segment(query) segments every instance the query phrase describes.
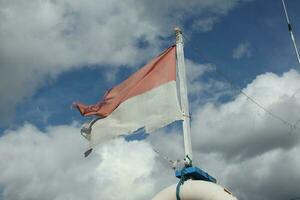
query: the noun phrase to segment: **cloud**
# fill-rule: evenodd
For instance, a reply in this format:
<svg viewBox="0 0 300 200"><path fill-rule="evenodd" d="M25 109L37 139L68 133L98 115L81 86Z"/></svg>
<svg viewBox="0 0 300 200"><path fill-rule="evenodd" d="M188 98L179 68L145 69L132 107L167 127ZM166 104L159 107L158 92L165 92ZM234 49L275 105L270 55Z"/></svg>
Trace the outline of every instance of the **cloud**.
<svg viewBox="0 0 300 200"><path fill-rule="evenodd" d="M0 157L2 161L0 165L0 186L4 200L27 199L52 199L126 199L130 200L141 199L149 199L165 187L178 181L166 161L154 153L153 149L159 150L160 154L167 156L171 159L179 159L183 157L183 144L181 131L177 126L159 131L143 141L136 141L126 142L122 139L117 139L101 147L86 159L81 156L87 144L78 134L79 127L75 124L62 126L48 126L44 132L38 130L34 125L26 124L15 130L6 130L0 138ZM229 188L239 199L248 200L260 200L271 199L275 200L288 199L299 195L300 176L299 172L300 164L298 153L300 149L300 133L298 128L288 135L290 128L258 108L241 95L237 95L232 101L225 103L213 103L201 104L193 108L192 129L192 135L194 163L217 178L220 184ZM254 98L274 113L293 123L299 120L300 98L297 92L300 88L300 74L293 69L279 76L272 73L267 73L257 76L243 91Z"/></svg>
<svg viewBox="0 0 300 200"><path fill-rule="evenodd" d="M215 19L225 14L244 0L233 0L225 1L219 0L191 1L169 0L162 2L158 0L152 1L125 0L121 2L116 0L106 1L90 0L90 2L65 0L60 1L44 0L34 0L27 2L22 2L15 0L0 2L0 67L1 71L0 76L1 83L0 88L0 118L2 123L8 123L13 114L15 107L25 98L34 94L36 90L44 86L49 81L65 71L79 67L95 65L114 68L126 65L132 66L140 64L156 54L165 45L171 42L164 39L173 34L174 26L183 23L187 16L192 16L203 21L213 15Z"/></svg>
<svg viewBox="0 0 300 200"><path fill-rule="evenodd" d="M277 200L284 199L291 199L299 196L300 172L299 174L300 161L299 156L297 156L300 149L299 145L289 150L278 149L270 151L261 155L241 163L229 163L229 167L227 168L225 173L226 179L231 185L231 187L237 188L236 193L240 195L242 199L254 199L258 200L271 199Z"/></svg>
<svg viewBox="0 0 300 200"><path fill-rule="evenodd" d="M199 84L199 80L203 74L214 70L214 67L210 64L198 64L191 60L187 59L186 58L185 63L187 69L188 85L188 91L190 95L196 95L200 93L204 89L205 85L203 84Z"/></svg>
<svg viewBox="0 0 300 200"><path fill-rule="evenodd" d="M211 78L207 78L204 80L202 80L204 74L214 73L216 69L215 66L209 63L202 64L196 63L191 60L187 59L185 60L187 69L188 85L189 100L191 104L192 110L197 107L201 104L204 104L208 102L218 102L221 97L226 96L233 96L234 91L233 91L231 86L227 83Z"/></svg>
<svg viewBox="0 0 300 200"><path fill-rule="evenodd" d="M241 43L234 49L232 53L232 57L235 59L240 59L244 57L248 58L252 56L251 47L250 49L251 45L249 42L245 42Z"/></svg>
<svg viewBox="0 0 300 200"><path fill-rule="evenodd" d="M202 131L201 135L195 135L195 146L199 147L202 151L212 151L221 152L229 158L239 158L244 159L248 157L256 156L276 148L293 148L299 141L298 128L293 136L289 135L290 127L282 123L273 117L251 102L244 96L240 93L233 101L220 105L216 105L209 103L198 108L194 115L193 129ZM294 93L299 90L300 86L298 82L300 79L299 73L294 70L284 73L281 77L271 73L267 73L259 76L243 90L247 94L255 99L262 105L269 110L292 124L296 123L299 119L298 113L300 109L300 98L295 96Z"/></svg>
<svg viewBox="0 0 300 200"><path fill-rule="evenodd" d="M206 13L198 18L203 24L202 30L209 30L215 22L208 23L213 15L217 19L237 5L239 1L204 1L174 2L127 1L105 4L101 2L39 1L24 2L10 1L0 3L0 62L1 66L0 103L0 112L6 116L12 113L13 108L23 98L31 95L40 87L63 72L77 67L101 64L110 67L117 73L119 65L137 65L155 54L167 42L161 39L171 34L170 31L177 21L183 22L185 14L196 15L195 10ZM44 132L38 129L33 125L27 124L15 130L7 130L0 138L0 157L2 161L0 165L0 197L5 200L28 199L56 200L81 199L150 199L163 188L178 181L166 161L153 152L153 148L172 159L183 158L183 143L180 129L175 128L170 131L162 130L143 141L124 142L121 138L99 148L93 155L86 159L81 156L87 144L78 134L79 127L75 124L60 126L48 126ZM300 149L299 138L299 129L293 130L253 104L243 95L233 96L233 100L225 103L214 100L225 94L233 94L226 84L212 79L203 81L200 76L215 69L211 64L199 64L188 60L186 64L189 69L189 92L193 99L191 107L192 117L192 135L194 154L194 163L216 177L220 184L230 188L239 199L248 200L263 200L267 199L278 200L300 196L299 192L300 176L299 172L300 164L298 153ZM266 73L258 76L242 90L253 97L269 110L293 124L299 120L300 100L300 75L296 70L292 70L280 75ZM203 103L203 93L210 93L209 103ZM250 56L247 52L241 53L236 59ZM124 19L129 22L125 26ZM178 12L178 16L171 15ZM107 79L114 80L114 76Z"/></svg>
<svg viewBox="0 0 300 200"><path fill-rule="evenodd" d="M192 136L194 164L215 176L220 184L229 188L239 199L248 200L260 200L271 199L275 200L290 199L300 195L298 186L300 182L300 161L297 155L300 149L300 134L299 127L295 130L266 113L251 102L244 96L240 94L236 96L233 100L226 103L214 102L193 106L192 113ZM293 124L299 120L300 102L300 97L298 93L300 86L300 75L296 70L291 70L280 75L272 73L266 73L258 76L242 90L255 99L272 112ZM158 135L151 136L152 140L152 144L159 146L162 154L168 155L172 158L182 157L182 142L181 131L177 130L172 136L166 135L162 136ZM166 145L164 141L168 141Z"/></svg>
<svg viewBox="0 0 300 200"><path fill-rule="evenodd" d="M214 18L206 18L208 19L199 20L193 23L192 28L195 30L199 30L203 32L207 32L212 30L213 28L214 23L215 25L216 19Z"/></svg>
<svg viewBox="0 0 300 200"><path fill-rule="evenodd" d="M83 153L86 143L83 138L79 136L78 132L79 128L73 125L48 127L46 132L42 132L32 125L27 124L16 130L7 130L0 140L0 157L2 161L0 165L0 186L2 189L2 195L4 200L15 200L19 199L38 200L76 200L89 199L93 200L104 199L110 200L121 199L136 200L143 199L149 199L154 192L156 180L152 178L151 173L155 171L155 154L148 142L126 142L122 139L116 140L100 148L92 155L88 158L83 157Z"/></svg>

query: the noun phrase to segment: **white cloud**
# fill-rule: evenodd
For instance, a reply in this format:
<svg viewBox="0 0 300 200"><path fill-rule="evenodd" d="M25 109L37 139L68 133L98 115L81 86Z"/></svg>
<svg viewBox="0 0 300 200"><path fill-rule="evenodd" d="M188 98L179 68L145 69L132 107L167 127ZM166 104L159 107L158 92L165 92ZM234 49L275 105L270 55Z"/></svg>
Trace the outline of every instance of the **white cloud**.
<svg viewBox="0 0 300 200"><path fill-rule="evenodd" d="M83 153L86 143L83 138L79 136L78 131L79 128L75 126L62 126L50 127L44 132L42 132L32 125L28 124L16 130L9 130L1 137L0 144L0 157L2 161L0 165L0 186L3 190L3 195L4 200L16 200L20 199L29 200L60 200L105 199L109 200L122 199L135 200L146 199L153 194L156 180L151 177L151 173L155 170L155 154L150 145L146 142L126 142L122 139L116 140L98 149L94 154L87 158L83 158Z"/></svg>
<svg viewBox="0 0 300 200"><path fill-rule="evenodd" d="M299 196L300 172L299 174L300 161L297 156L300 148L300 133L299 128L290 133L290 127L267 114L242 95L238 95L231 102L220 104L208 103L204 105L199 105L191 110L193 115L192 122L192 139L194 154L194 163L216 177L220 184L225 186L232 190L240 199L249 200L261 200L270 199L275 200L288 199ZM300 88L300 74L294 70L290 70L280 76L272 73L268 73L257 76L243 91L254 98L268 109L293 124L299 120L300 100L300 96L296 93ZM152 136L153 140L152 143L162 147L161 151L172 158L178 158L182 153L182 138L178 133L170 137L169 135L161 136ZM164 141L168 141L166 145Z"/></svg>
<svg viewBox="0 0 300 200"><path fill-rule="evenodd" d="M189 80L189 81L194 82L198 80L204 73L213 71L216 68L211 64L199 64L191 60L187 59L185 59L185 64L187 68L187 76Z"/></svg>
<svg viewBox="0 0 300 200"><path fill-rule="evenodd" d="M207 10L211 13L225 14L239 1L194 1L173 3L167 0L159 4L163 11L156 8L157 3L128 1L117 4L112 1L108 4L94 1L78 3L80 2L60 1L32 1L24 3L13 1L0 2L0 51L1 77L0 92L1 96L0 109L5 115L11 112L12 107L7 107L7 103L15 105L25 96L32 94L44 81L45 77L55 77L63 71L83 64L87 65L97 63L106 64L112 67L123 64L135 65L155 53L149 49L157 51L162 43L157 36L167 36L175 22L170 18L161 19L174 11L183 9L177 19L182 20L183 13L192 11L195 5L199 6L199 10ZM182 138L176 129L173 134L158 133L145 141L128 143L120 139L101 147L85 160L82 155L87 143L78 135L78 127L74 125L48 127L46 131L42 131L28 124L15 130L6 130L5 135L0 137L0 185L4 200L91 199L149 199L156 193L166 186L177 181L165 161L156 157L152 149L153 146L172 159L182 158ZM298 153L300 149L298 129L289 134L290 128L268 115L240 94L230 102L224 104L211 102L204 105L194 101L192 108L192 135L195 163L216 177L220 183L230 188L240 199L263 200L267 199L278 200L300 196L299 192L300 176L299 172L300 164ZM297 93L300 89L300 74L292 70L279 76L269 72L259 76L243 90L273 112L293 123L299 121L300 97ZM227 87L224 83L212 81L205 84L198 79L204 73L213 69L211 65L199 65L187 60L190 80L189 87L191 95L196 96L209 89L214 94ZM140 38L154 45L142 50L135 42ZM100 38L104 39L104 44L99 45ZM244 52L240 58L249 54ZM110 54L117 51L116 55Z"/></svg>
<svg viewBox="0 0 300 200"><path fill-rule="evenodd" d="M113 67L125 65L136 65L155 55L159 51L166 41L160 39L172 34L174 26L182 23L186 16L193 16L204 20L213 15L215 19L225 14L243 0L231 0L227 1L219 0L192 1L168 0L163 2L158 0L152 1L129 0L121 1L114 0L108 1L101 0L79 1L63 0L59 1L47 0L33 0L26 2L16 0L0 1L0 67L1 71L0 76L1 83L0 88L0 114L1 122L8 121L11 117L15 107L24 98L32 95L35 91L46 83L48 79L55 77L64 71L77 67L98 64L108 67ZM142 48L138 47L140 41L148 45Z"/></svg>
<svg viewBox="0 0 300 200"><path fill-rule="evenodd" d="M204 73L209 72L214 70L214 67L210 64L198 64L192 61L193 60L186 59L185 62L187 70L188 84L188 91L190 95L196 95L200 93L204 89L205 85L206 84L199 84L199 80Z"/></svg>
<svg viewBox="0 0 300 200"><path fill-rule="evenodd" d="M206 73L215 72L216 69L214 65L208 63L202 64L195 63L193 60L186 59L187 74L188 80L188 91L190 99L191 106L192 111L200 105L198 104L204 104L208 102L218 102L220 97L225 96L233 96L234 91L231 86L227 83L210 78L205 80L201 80L201 77Z"/></svg>
<svg viewBox="0 0 300 200"><path fill-rule="evenodd" d="M285 199L291 199L299 196L300 172L299 174L300 161L299 156L297 156L300 149L300 144L298 146L288 150L279 149L273 150L253 158L240 163L228 163L229 167L224 172L227 182L231 187L236 188L235 192L245 199L253 199L257 200L272 199L276 200Z"/></svg>
<svg viewBox="0 0 300 200"><path fill-rule="evenodd" d="M49 127L43 132L28 124L16 130L6 130L4 135L0 139L0 157L2 161L0 165L0 188L3 188L3 196L4 200L28 199L32 200L39 199L108 199L149 199L166 186L177 182L171 170L165 161L155 155L153 147L171 159L180 159L183 155L183 143L180 131L176 127L166 134L163 130L143 141L135 142L126 142L120 138L101 147L85 160L82 155L87 143L78 134L78 127L74 125ZM300 176L299 172L300 164L298 153L300 149L300 141L299 128L289 135L289 128L255 106L244 97L239 94L233 101L217 105L210 103L193 108L192 133L194 163L216 177L221 185L228 187L241 199L248 200L261 200L270 199L274 200L289 199L299 195ZM273 112L293 123L299 119L300 97L294 93L300 89L300 74L294 69L279 76L272 73L267 73L259 76L243 90Z"/></svg>
<svg viewBox="0 0 300 200"><path fill-rule="evenodd" d="M255 105L244 96L240 94L232 101L225 104L217 105L209 103L199 108L194 115L193 130L202 130L201 135L195 137L195 146L199 147L202 151L213 151L220 152L230 158L239 158L243 159L261 154L275 148L291 148L298 144L299 140L299 129L297 129L293 136L287 135L290 131L289 127L271 116ZM300 76L298 72L292 70L282 75L278 76L272 73L268 73L259 76L242 91L254 98L262 105L277 115L283 118L293 124L297 122L299 118L298 113L300 109L300 98L293 96L294 92L299 90L300 86L299 82Z"/></svg>
<svg viewBox="0 0 300 200"><path fill-rule="evenodd" d="M240 59L244 57L248 58L252 56L251 47L250 49L251 45L249 42L245 42L241 43L234 49L232 53L232 57L235 59Z"/></svg>
<svg viewBox="0 0 300 200"><path fill-rule="evenodd" d="M212 17L213 18L210 18L199 20L193 23L192 28L195 30L199 30L203 32L211 31L213 28L214 23L215 25L216 19Z"/></svg>

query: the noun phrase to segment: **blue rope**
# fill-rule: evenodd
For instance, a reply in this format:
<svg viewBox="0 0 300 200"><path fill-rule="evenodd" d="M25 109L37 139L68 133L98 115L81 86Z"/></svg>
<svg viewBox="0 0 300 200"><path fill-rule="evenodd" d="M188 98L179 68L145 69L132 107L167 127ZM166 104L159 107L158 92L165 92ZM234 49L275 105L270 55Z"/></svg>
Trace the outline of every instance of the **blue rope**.
<svg viewBox="0 0 300 200"><path fill-rule="evenodd" d="M182 168L181 173L180 181L178 183L176 187L176 198L177 200L181 200L180 195L180 189L181 185L183 185L185 181L191 178L192 177L188 177L187 178L185 169L189 167L192 167L192 161L187 154L186 157L187 158L189 159L189 163L184 165L186 166Z"/></svg>
<svg viewBox="0 0 300 200"><path fill-rule="evenodd" d="M177 200L181 200L180 195L180 189L181 185L183 185L186 178L185 175L185 169L184 167L181 171L181 176L180 180L177 185L176 188L176 198Z"/></svg>

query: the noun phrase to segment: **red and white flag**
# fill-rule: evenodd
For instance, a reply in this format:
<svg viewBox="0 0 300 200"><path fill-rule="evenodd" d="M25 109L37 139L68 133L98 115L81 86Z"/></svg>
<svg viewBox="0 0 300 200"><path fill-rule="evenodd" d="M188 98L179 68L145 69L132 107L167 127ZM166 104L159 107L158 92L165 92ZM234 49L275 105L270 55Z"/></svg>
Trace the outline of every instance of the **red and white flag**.
<svg viewBox="0 0 300 200"><path fill-rule="evenodd" d="M107 91L101 101L94 105L87 106L81 103L75 103L75 105L83 116L88 116L95 115L100 117L83 127L84 136L90 141L90 149L96 145L103 142L118 136L132 133L139 129L144 127L146 132L150 133L177 120L181 120L183 116L178 99L176 83L176 46L174 45L166 50L132 75L127 79L113 88Z"/></svg>

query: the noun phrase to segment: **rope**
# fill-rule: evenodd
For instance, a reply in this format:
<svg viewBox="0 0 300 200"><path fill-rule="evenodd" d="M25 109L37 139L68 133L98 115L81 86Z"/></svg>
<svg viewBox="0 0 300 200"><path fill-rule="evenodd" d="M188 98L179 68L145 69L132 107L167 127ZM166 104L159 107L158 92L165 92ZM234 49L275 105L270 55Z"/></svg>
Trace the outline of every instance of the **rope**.
<svg viewBox="0 0 300 200"><path fill-rule="evenodd" d="M229 81L224 74L223 74L219 71L216 70L216 73L222 76L225 81L234 89L240 93L247 98L247 100L251 102L262 110L266 113L268 114L275 119L279 121L283 124L288 126L291 130L294 130L298 128L297 125L298 123L293 124L288 121L284 119L280 116L274 113L265 107L260 103L252 97L246 93L239 87Z"/></svg>
<svg viewBox="0 0 300 200"><path fill-rule="evenodd" d="M180 189L182 185L183 185L185 181L189 179L190 178L186 177L185 172L186 174L185 170L188 166L189 167L191 166L185 165L181 170L181 176L179 182L177 183L176 190L176 198L177 200L181 200L180 195ZM154 151L155 152L161 157L165 160L169 162L170 163L172 163L172 167L175 171L176 168L176 165L180 163L182 161L180 160L172 160L168 158L168 157L161 154L157 149L153 149ZM183 160L182 163L185 163ZM190 159L189 157L186 158ZM191 161L190 164L192 164Z"/></svg>
<svg viewBox="0 0 300 200"><path fill-rule="evenodd" d="M179 159L175 160L173 160L168 157L164 155L159 151L158 150L153 148L154 152L156 152L158 155L160 157L166 161L170 164L171 164L173 170L177 169L176 168L176 165L181 162L180 161Z"/></svg>
<svg viewBox="0 0 300 200"><path fill-rule="evenodd" d="M186 166L182 168L181 173L181 177L176 187L176 198L177 200L181 200L180 195L180 190L181 184L182 186L187 179L185 176L185 170ZM175 160L175 161L170 159L166 156L162 155L157 149L153 149L154 151L155 152L161 157L165 160L169 162L170 163L172 163L172 168L174 169L176 168L176 164L177 164L181 161L179 160Z"/></svg>
<svg viewBox="0 0 300 200"><path fill-rule="evenodd" d="M297 127L298 123L299 125L300 119L298 120L297 121L294 125L293 129L290 130L289 134L292 134L294 130L295 130L299 127Z"/></svg>
<svg viewBox="0 0 300 200"><path fill-rule="evenodd" d="M177 200L181 200L180 195L180 189L181 185L185 184L184 183L184 181L186 181L185 173L185 169L184 167L181 171L181 177L176 187L176 198Z"/></svg>

